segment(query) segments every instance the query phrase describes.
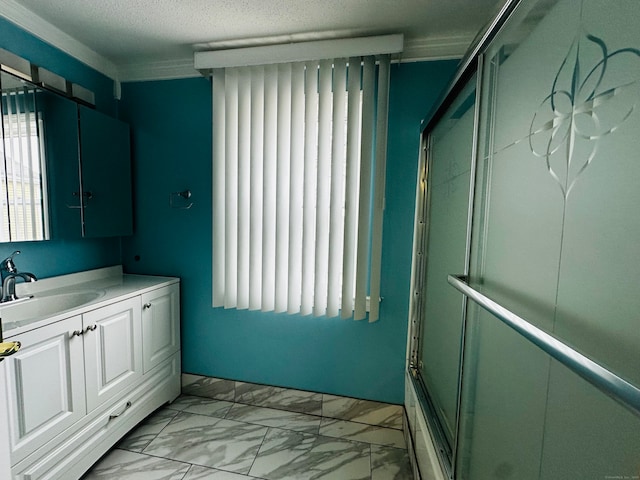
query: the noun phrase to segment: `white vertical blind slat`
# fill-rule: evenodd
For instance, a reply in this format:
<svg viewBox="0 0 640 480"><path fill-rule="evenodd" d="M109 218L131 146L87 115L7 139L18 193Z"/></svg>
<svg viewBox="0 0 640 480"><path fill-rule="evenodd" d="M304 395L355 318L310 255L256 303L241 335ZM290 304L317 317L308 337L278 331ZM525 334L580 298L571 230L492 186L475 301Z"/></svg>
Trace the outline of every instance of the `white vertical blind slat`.
<svg viewBox="0 0 640 480"><path fill-rule="evenodd" d="M19 107L18 93L16 92L10 95L7 102L11 136L11 160L7 162L8 168L7 174L11 176L11 186L13 189L13 200L9 200L9 216L10 238L14 241L19 239L19 233L17 230L17 222L11 220L17 218L18 212L15 198L20 190L20 186L18 180L18 174L15 163L16 157L22 158L22 144L20 136ZM13 108L14 105L10 102L12 98L15 102L15 111Z"/></svg>
<svg viewBox="0 0 640 480"><path fill-rule="evenodd" d="M39 144L39 151L40 173L41 177L40 184L41 192L46 193L41 195L42 201L42 212L49 212L49 199L46 192L49 192L47 180L48 176L47 171L47 165L44 138L46 138L46 132L44 132L44 123L41 113L38 116L38 124L39 136L38 140ZM49 214L43 214L41 223L42 227L42 234L40 238L46 240L50 239L50 231Z"/></svg>
<svg viewBox="0 0 640 480"><path fill-rule="evenodd" d="M28 238L29 224L29 211L28 204L31 196L30 193L31 187L29 183L29 170L31 163L31 136L29 118L30 117L29 108L27 108L27 101L28 91L25 89L22 97L24 101L23 112L20 119L20 136L23 147L23 154L20 159L20 183L22 195L22 203L18 207L20 217L20 224L22 229L20 239Z"/></svg>
<svg viewBox="0 0 640 480"><path fill-rule="evenodd" d="M383 214L385 198L385 190L388 117L390 62L389 56L385 55L380 58L379 62L378 77L377 108L375 165L374 196L372 209L373 213L371 236L371 263L370 286L370 302L369 323L379 320L379 306L381 275L382 236L383 230Z"/></svg>
<svg viewBox="0 0 640 480"><path fill-rule="evenodd" d="M275 312L280 313L285 312L288 307L289 222L290 168L291 128L291 77L292 73L291 64L279 64L278 71L277 146L277 167L276 241Z"/></svg>
<svg viewBox="0 0 640 480"><path fill-rule="evenodd" d="M305 118L304 79L304 63L297 63L292 65L291 122L291 149L289 225L289 276L288 283L289 287L287 312L291 314L299 312L301 308L302 282L303 201L304 197L303 187L304 183L304 122Z"/></svg>
<svg viewBox="0 0 640 480"><path fill-rule="evenodd" d="M314 303L313 312L315 316L325 315L327 306L328 280L329 224L331 185L331 138L332 130L331 126L332 120L332 61L320 61L319 78L318 146L317 177L316 220L315 268L314 289Z"/></svg>
<svg viewBox="0 0 640 480"><path fill-rule="evenodd" d="M225 188L225 71L221 69L215 69L212 76L212 90L213 102L212 109L213 177L213 197L212 201L213 225L213 250L212 254L213 262L213 307L224 306L224 298L225 286L224 281L226 268L225 263Z"/></svg>
<svg viewBox="0 0 640 480"><path fill-rule="evenodd" d="M263 250L262 259L263 263L262 274L262 311L273 311L275 307L275 284L274 280L276 267L275 263L276 255L276 193L277 171L277 91L278 77L277 66L271 65L265 67L264 107L263 197Z"/></svg>
<svg viewBox="0 0 640 480"><path fill-rule="evenodd" d="M34 165L37 160L37 150L33 144L34 135L37 140L37 130L32 132L32 114L31 109L27 104L27 99L30 93L26 88L24 92L25 107L24 118L25 132L24 137L26 145L26 167L22 161L22 171L21 180L24 194L23 199L22 210L24 230L23 233L23 239L33 238L33 234L37 233L36 223L37 217L35 207L35 198ZM34 149L36 153L34 156Z"/></svg>
<svg viewBox="0 0 640 480"><path fill-rule="evenodd" d="M226 69L225 88L225 168L226 182L229 187L225 189L225 243L226 249L225 276L225 299L224 304L225 308L232 308L237 306L238 251L238 115L238 74L237 69Z"/></svg>
<svg viewBox="0 0 640 480"><path fill-rule="evenodd" d="M245 126L250 125L251 113L251 72L249 68L240 68L238 72L238 124L243 127L238 128L238 211L238 248L237 307L239 309L249 309L249 282L250 274L249 270L250 254L250 186L251 179L250 160L251 149L250 151L251 130Z"/></svg>
<svg viewBox="0 0 640 480"><path fill-rule="evenodd" d="M1 209L0 216L0 242L6 242L10 241L9 228L9 216L8 193L8 182L3 183L1 181L0 192L1 197L0 202ZM6 161L9 153L4 150L7 145L7 140L10 136L8 120L8 113L1 118L0 129L0 159L0 171L1 175L7 178ZM9 101L9 93L2 93L1 97L2 101Z"/></svg>
<svg viewBox="0 0 640 480"><path fill-rule="evenodd" d="M333 112L331 140L332 144L331 157L331 178L329 246L328 285L327 317L334 317L339 314L342 276L342 263L344 232L344 201L345 149L345 125L347 101L346 97L347 91L347 82L346 59L335 59L333 73Z"/></svg>
<svg viewBox="0 0 640 480"><path fill-rule="evenodd" d="M366 315L366 293L368 272L369 248L370 212L371 177L373 158L373 134L375 126L374 89L375 59L369 56L364 58L362 89L363 94L362 105L361 163L359 194L359 205L357 251L356 278L356 289L354 313L354 320L364 319Z"/></svg>
<svg viewBox="0 0 640 480"><path fill-rule="evenodd" d="M264 147L263 140L264 132L263 128L264 122L264 68L260 66L251 68L251 118L250 129L251 133L250 160L251 177L250 182L250 267L249 280L250 284L249 299L249 310L259 310L262 306L262 259L263 201L263 152Z"/></svg>
<svg viewBox="0 0 640 480"><path fill-rule="evenodd" d="M354 283L356 248L356 231L358 214L357 201L358 203L360 140L360 111L361 61L360 57L349 59L348 76L348 101L346 170L345 183L345 222L343 256L342 300L341 311L342 318L348 318L353 314L354 306Z"/></svg>
<svg viewBox="0 0 640 480"><path fill-rule="evenodd" d="M302 292L301 315L310 315L313 311L315 267L316 210L315 206L316 202L318 137L318 82L319 62L308 62L305 66L305 123L304 156L304 187L303 208L304 212L303 227L302 280Z"/></svg>
<svg viewBox="0 0 640 480"><path fill-rule="evenodd" d="M324 60L316 62L235 68L213 71L213 129L214 229L214 306L269 311L334 316L366 318L368 288L375 299L369 321L376 321L379 315L380 263L386 158L389 68L389 56L384 56L377 81L375 57Z"/></svg>

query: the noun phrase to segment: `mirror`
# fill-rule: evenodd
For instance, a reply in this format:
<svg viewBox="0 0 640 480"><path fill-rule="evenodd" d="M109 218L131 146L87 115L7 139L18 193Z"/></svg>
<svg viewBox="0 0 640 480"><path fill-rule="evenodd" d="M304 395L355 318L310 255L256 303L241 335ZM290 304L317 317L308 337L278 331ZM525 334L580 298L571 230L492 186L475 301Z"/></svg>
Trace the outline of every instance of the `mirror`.
<svg viewBox="0 0 640 480"><path fill-rule="evenodd" d="M8 242L89 237L123 236L133 234L129 129L128 125L69 99L2 71L0 75L2 126L2 141L0 147L0 242Z"/></svg>
<svg viewBox="0 0 640 480"><path fill-rule="evenodd" d="M50 239L47 196L45 147L43 113L38 110L37 96L41 90L35 85L1 71L0 83L2 96L0 108L2 118L1 127L3 140L0 144L0 242L39 240Z"/></svg>

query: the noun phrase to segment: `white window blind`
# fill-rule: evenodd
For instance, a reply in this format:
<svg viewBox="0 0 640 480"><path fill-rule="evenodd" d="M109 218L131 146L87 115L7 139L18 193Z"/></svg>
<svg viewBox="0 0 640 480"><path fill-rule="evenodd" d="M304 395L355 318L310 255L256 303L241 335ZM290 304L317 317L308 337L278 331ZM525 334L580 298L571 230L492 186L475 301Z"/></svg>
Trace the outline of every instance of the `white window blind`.
<svg viewBox="0 0 640 480"><path fill-rule="evenodd" d="M377 58L371 56L245 67L213 69L213 307L219 307L344 317L365 318L367 296L371 296L369 321L377 321L380 290L380 269L388 107L389 55Z"/></svg>

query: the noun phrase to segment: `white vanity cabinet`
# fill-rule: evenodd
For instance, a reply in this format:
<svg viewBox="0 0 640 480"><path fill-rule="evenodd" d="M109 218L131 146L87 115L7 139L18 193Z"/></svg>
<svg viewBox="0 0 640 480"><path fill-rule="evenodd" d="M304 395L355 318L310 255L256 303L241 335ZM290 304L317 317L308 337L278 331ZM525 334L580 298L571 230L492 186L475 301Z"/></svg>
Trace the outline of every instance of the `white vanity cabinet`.
<svg viewBox="0 0 640 480"><path fill-rule="evenodd" d="M2 386L7 403L6 412L10 432L8 446L0 438L0 448L9 450L12 479L17 480L76 480L133 427L160 406L175 399L180 394L179 280L162 277L124 276L125 280L113 287L107 286L101 299L71 312L72 316L34 323L34 329L8 333L7 339L21 341L22 349L2 362L5 380Z"/></svg>

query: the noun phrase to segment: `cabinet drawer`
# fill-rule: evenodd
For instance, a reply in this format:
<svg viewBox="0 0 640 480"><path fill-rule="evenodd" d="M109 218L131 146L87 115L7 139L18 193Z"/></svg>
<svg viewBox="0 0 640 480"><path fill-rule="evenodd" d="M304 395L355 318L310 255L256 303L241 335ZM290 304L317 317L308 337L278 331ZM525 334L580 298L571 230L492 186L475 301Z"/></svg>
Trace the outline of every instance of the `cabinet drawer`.
<svg viewBox="0 0 640 480"><path fill-rule="evenodd" d="M85 362L87 412L91 412L98 406L121 392L129 386L140 379L142 375L142 353L139 347L141 336L141 312L140 297L135 297L83 314Z"/></svg>
<svg viewBox="0 0 640 480"><path fill-rule="evenodd" d="M22 349L12 356L5 359L6 375L5 391L7 395L9 418L11 463L15 464L40 447L83 417L86 411L84 393L83 347L82 336L73 334L74 330L78 334L82 328L81 317L76 316L11 338L22 343Z"/></svg>
<svg viewBox="0 0 640 480"><path fill-rule="evenodd" d="M174 353L180 349L179 317L180 313L179 306L180 301L179 292L179 284L172 285L154 290L142 295L142 323L143 345L143 357L144 373L148 372Z"/></svg>

